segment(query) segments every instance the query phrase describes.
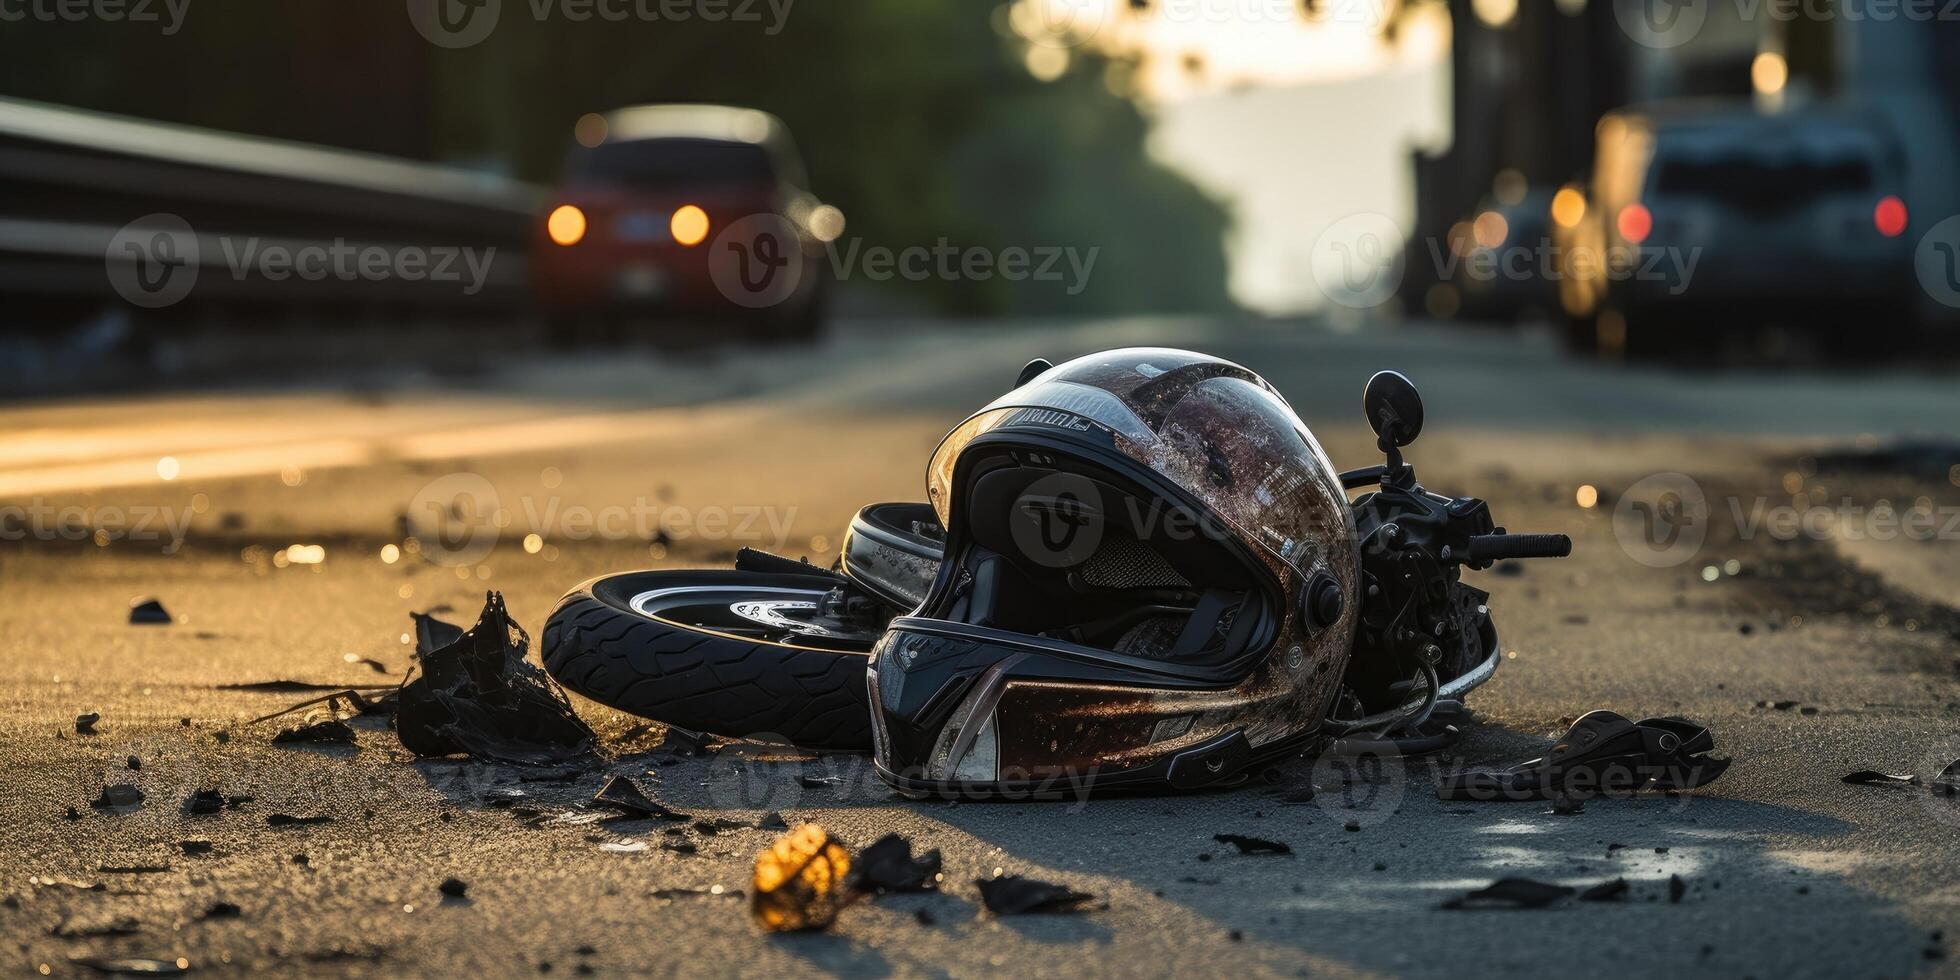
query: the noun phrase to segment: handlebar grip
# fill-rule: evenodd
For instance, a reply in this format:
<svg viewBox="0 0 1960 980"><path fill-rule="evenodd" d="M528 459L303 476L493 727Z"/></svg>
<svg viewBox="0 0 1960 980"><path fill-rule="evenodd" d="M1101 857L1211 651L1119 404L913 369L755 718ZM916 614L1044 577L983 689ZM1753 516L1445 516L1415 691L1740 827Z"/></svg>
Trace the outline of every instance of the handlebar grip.
<svg viewBox="0 0 1960 980"><path fill-rule="evenodd" d="M1557 558L1570 556L1572 542L1566 534L1498 534L1471 536L1468 540L1468 557L1471 562L1479 564L1495 560L1531 558Z"/></svg>

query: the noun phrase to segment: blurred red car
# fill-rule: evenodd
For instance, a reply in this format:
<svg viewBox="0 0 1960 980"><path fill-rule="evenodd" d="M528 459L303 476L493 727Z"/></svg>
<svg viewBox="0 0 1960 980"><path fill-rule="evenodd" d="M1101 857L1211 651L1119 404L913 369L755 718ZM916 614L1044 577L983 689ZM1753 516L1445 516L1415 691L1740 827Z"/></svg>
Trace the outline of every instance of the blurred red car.
<svg viewBox="0 0 1960 980"><path fill-rule="evenodd" d="M810 194L800 158L781 120L759 110L711 105L646 105L582 118L561 181L537 223L532 271L537 296L554 323L569 334L593 320L612 328L638 314L734 316L768 337L813 337L821 331L828 288L823 245L842 232L842 214Z"/></svg>

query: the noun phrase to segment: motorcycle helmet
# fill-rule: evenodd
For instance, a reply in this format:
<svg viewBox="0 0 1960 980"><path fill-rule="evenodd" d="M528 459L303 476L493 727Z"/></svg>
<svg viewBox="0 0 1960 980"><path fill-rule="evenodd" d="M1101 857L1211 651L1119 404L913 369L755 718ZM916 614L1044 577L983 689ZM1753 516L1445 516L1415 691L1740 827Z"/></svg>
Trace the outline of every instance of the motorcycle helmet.
<svg viewBox="0 0 1960 980"><path fill-rule="evenodd" d="M1094 354L1041 370L954 428L938 447L928 468L929 499L945 532L945 560L919 608L893 620L875 647L868 677L876 769L897 790L915 795L1044 796L1116 789L1189 789L1230 784L1312 740L1343 676L1360 603L1354 520L1337 474L1314 437L1277 392L1248 368L1198 352L1140 347Z"/></svg>

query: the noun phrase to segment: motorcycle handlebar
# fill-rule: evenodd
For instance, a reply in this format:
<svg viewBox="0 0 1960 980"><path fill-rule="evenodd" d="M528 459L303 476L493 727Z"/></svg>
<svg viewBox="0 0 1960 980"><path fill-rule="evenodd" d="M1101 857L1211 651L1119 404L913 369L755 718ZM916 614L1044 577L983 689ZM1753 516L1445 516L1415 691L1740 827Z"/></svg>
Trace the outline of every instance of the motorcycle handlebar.
<svg viewBox="0 0 1960 980"><path fill-rule="evenodd" d="M1569 556L1571 551L1571 538L1563 534L1508 533L1472 536L1468 540L1468 561L1479 564L1501 559L1544 558L1560 558Z"/></svg>

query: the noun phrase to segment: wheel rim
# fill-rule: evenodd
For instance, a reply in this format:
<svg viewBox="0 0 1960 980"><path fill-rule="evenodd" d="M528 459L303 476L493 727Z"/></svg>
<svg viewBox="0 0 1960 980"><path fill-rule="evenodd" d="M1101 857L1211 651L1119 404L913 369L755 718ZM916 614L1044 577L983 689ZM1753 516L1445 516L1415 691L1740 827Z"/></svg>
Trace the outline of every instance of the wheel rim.
<svg viewBox="0 0 1960 980"><path fill-rule="evenodd" d="M733 585L729 586L677 586L639 592L628 603L641 616L689 629L761 643L825 650L865 652L876 642L881 632L821 613L826 590L769 586Z"/></svg>

